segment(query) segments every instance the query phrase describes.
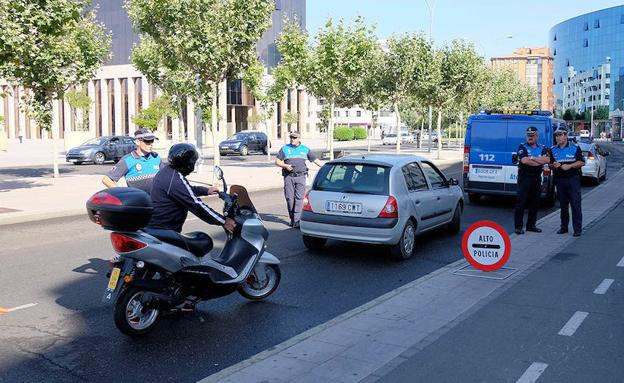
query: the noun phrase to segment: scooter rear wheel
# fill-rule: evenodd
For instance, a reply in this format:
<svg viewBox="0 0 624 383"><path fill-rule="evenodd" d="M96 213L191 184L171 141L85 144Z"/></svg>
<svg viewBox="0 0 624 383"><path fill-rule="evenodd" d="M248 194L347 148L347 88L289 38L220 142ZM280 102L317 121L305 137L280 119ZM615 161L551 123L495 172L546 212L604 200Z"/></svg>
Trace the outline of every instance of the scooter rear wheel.
<svg viewBox="0 0 624 383"><path fill-rule="evenodd" d="M281 278L281 272L278 265L271 264L265 266L264 271L265 269L264 275L258 275L258 274L255 268L244 283L238 288L238 292L244 297L250 300L255 301L263 300L272 294L278 288Z"/></svg>
<svg viewBox="0 0 624 383"><path fill-rule="evenodd" d="M144 307L144 303L142 299L146 291L140 289L135 287L129 287L120 293L114 308L114 321L117 328L123 333L131 337L140 337L145 335L154 328L159 316L159 310L153 308L149 309Z"/></svg>

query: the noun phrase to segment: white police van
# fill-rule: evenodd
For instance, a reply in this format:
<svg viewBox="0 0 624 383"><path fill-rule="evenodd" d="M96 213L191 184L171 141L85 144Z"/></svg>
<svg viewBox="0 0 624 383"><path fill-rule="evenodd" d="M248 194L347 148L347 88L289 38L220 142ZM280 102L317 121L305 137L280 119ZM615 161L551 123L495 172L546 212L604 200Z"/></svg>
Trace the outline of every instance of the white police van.
<svg viewBox="0 0 624 383"><path fill-rule="evenodd" d="M482 195L515 195L517 188L518 164L517 151L520 144L526 142L526 130L530 125L538 128L538 143L550 148L554 143L554 130L559 126L566 127L565 121L553 118L550 111L511 111L499 112L483 110L479 114L471 115L468 120L465 138L463 171L464 191L468 194L470 202L477 203ZM542 176L542 197L545 204L551 206L555 203L555 191L550 169L545 165Z"/></svg>

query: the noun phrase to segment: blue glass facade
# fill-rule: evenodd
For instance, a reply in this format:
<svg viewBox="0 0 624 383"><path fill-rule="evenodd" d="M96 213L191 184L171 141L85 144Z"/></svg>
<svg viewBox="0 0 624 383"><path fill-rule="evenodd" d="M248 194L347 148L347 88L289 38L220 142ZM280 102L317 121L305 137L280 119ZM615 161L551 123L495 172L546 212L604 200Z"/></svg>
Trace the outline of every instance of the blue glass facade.
<svg viewBox="0 0 624 383"><path fill-rule="evenodd" d="M553 27L549 35L549 45L554 57L554 91L556 109L560 112L571 109L581 112L608 106L611 117L619 117L624 109L624 5L622 5L586 14L567 20Z"/></svg>

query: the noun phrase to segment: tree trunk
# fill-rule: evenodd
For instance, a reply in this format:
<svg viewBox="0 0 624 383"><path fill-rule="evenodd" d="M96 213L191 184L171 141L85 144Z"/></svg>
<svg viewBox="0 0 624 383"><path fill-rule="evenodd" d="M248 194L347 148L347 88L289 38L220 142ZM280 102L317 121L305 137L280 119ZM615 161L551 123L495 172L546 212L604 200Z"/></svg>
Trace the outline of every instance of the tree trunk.
<svg viewBox="0 0 624 383"><path fill-rule="evenodd" d="M213 144L213 162L214 166L220 166L220 157L218 137L218 131L219 123L217 107L219 96L218 83L215 87L214 96L211 108L211 129Z"/></svg>
<svg viewBox="0 0 624 383"><path fill-rule="evenodd" d="M60 176L59 170L58 155L58 131L53 128L52 129L53 153L53 177L55 178L59 178Z"/></svg>
<svg viewBox="0 0 624 383"><path fill-rule="evenodd" d="M334 125L334 102L330 102L330 109L328 125L327 140L327 147L329 152L329 156L330 160L334 160L334 155L333 151L334 147L333 137Z"/></svg>
<svg viewBox="0 0 624 383"><path fill-rule="evenodd" d="M420 149L422 146L422 137L424 134L424 114L422 117L421 124L420 133L418 137L418 148Z"/></svg>
<svg viewBox="0 0 624 383"><path fill-rule="evenodd" d="M442 115L442 109L438 109L437 124L437 135L438 139L437 148L437 159L441 159L442 141L441 131Z"/></svg>
<svg viewBox="0 0 624 383"><path fill-rule="evenodd" d="M432 110L433 110L431 105L429 105L429 118L428 123L429 121L428 128L428 152L431 152L432 136L431 138L432 130Z"/></svg>
<svg viewBox="0 0 624 383"><path fill-rule="evenodd" d="M399 105L395 102L393 105L393 107L395 114L397 130L397 136L396 153L400 153L401 147L402 134L400 124L401 123L400 114L398 106Z"/></svg>
<svg viewBox="0 0 624 383"><path fill-rule="evenodd" d="M263 108L263 114L265 118L264 120L265 128L267 139L267 161L271 163L271 156L270 151L271 147L270 145L271 141L271 137L269 129L269 122L271 119L268 112L268 108L264 107Z"/></svg>

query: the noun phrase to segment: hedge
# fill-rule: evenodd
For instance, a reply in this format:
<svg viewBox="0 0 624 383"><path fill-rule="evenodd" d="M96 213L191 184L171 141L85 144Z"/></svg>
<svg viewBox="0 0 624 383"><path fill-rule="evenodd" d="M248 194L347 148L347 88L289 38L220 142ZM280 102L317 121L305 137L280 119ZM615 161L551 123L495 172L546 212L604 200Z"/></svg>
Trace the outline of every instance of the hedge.
<svg viewBox="0 0 624 383"><path fill-rule="evenodd" d="M340 141L349 141L354 139L354 132L352 128L339 126L334 128L334 139Z"/></svg>
<svg viewBox="0 0 624 383"><path fill-rule="evenodd" d="M367 139L367 129L363 127L355 127L353 128L354 134L354 139L356 140L360 140Z"/></svg>

